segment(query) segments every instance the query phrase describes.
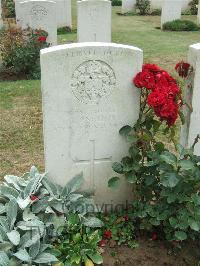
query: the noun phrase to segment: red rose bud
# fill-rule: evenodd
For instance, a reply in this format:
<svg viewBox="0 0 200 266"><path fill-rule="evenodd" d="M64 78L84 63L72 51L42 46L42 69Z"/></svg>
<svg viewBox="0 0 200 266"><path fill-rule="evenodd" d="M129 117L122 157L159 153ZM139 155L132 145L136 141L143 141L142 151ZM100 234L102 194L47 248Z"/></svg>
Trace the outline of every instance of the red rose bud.
<svg viewBox="0 0 200 266"><path fill-rule="evenodd" d="M35 201L39 199L37 196L33 195L30 196L31 201Z"/></svg>
<svg viewBox="0 0 200 266"><path fill-rule="evenodd" d="M154 233L151 238L154 242L156 239L157 241L158 237L156 233Z"/></svg>
<svg viewBox="0 0 200 266"><path fill-rule="evenodd" d="M106 240L102 239L103 240L99 241L99 246L101 247L105 247L106 243Z"/></svg>
<svg viewBox="0 0 200 266"><path fill-rule="evenodd" d="M109 230L105 230L103 236L105 237L103 238L110 239L112 238L112 232Z"/></svg>
<svg viewBox="0 0 200 266"><path fill-rule="evenodd" d="M175 67L175 69L179 75L181 77L186 78L188 75L190 67L190 64L183 61L182 61L178 63L177 63Z"/></svg>
<svg viewBox="0 0 200 266"><path fill-rule="evenodd" d="M123 217L125 221L128 221L129 219L129 217L127 216L125 216Z"/></svg>
<svg viewBox="0 0 200 266"><path fill-rule="evenodd" d="M38 41L42 43L43 42L45 42L47 38L45 37L47 36L40 36L38 39Z"/></svg>

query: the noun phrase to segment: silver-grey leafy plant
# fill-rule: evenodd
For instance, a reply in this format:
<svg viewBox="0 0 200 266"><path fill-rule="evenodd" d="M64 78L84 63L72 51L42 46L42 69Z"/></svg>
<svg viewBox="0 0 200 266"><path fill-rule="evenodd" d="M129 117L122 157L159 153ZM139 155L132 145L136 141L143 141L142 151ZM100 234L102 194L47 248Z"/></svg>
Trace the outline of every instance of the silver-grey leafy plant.
<svg viewBox="0 0 200 266"><path fill-rule="evenodd" d="M50 265L57 261L56 257L50 253L52 246L49 244L52 237L59 233L59 228L65 225L69 213L78 213L81 221L87 226L94 227L100 227L102 224L100 220L89 215L94 209L94 205L92 199L83 195L82 193L78 192L83 181L83 176L81 173L70 180L64 188L52 182L48 179L47 174L40 174L34 165L30 171L21 177L10 175L5 176L4 181L0 186L0 266L31 265Z"/></svg>

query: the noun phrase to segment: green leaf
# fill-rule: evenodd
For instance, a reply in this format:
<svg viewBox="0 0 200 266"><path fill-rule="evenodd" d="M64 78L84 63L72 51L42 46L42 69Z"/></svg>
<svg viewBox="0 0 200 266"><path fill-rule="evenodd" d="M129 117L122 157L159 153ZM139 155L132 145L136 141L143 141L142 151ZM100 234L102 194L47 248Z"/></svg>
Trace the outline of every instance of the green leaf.
<svg viewBox="0 0 200 266"><path fill-rule="evenodd" d="M103 259L101 255L98 253L94 254L88 254L88 255L92 261L96 264L102 264L103 263Z"/></svg>
<svg viewBox="0 0 200 266"><path fill-rule="evenodd" d="M35 242L32 246L31 245L29 249L29 253L31 257L31 258L35 259L39 253L40 251L40 241L39 238L37 242Z"/></svg>
<svg viewBox="0 0 200 266"><path fill-rule="evenodd" d="M185 159L179 161L179 166L184 170L190 170L194 168L194 165L192 161L190 160L183 160Z"/></svg>
<svg viewBox="0 0 200 266"><path fill-rule="evenodd" d="M198 223L195 221L194 220L190 220L189 223L191 229L195 231L199 232L200 228L199 223Z"/></svg>
<svg viewBox="0 0 200 266"><path fill-rule="evenodd" d="M177 173L173 172L169 173L165 173L161 175L161 180L160 178L161 183L164 187L168 187L172 188L176 186L179 182L179 175L178 177Z"/></svg>
<svg viewBox="0 0 200 266"><path fill-rule="evenodd" d="M17 198L17 202L18 204L20 209L23 210L31 203L31 201L30 197L28 197L25 199L24 199L20 197Z"/></svg>
<svg viewBox="0 0 200 266"><path fill-rule="evenodd" d="M175 234L176 239L182 241L187 239L187 234L183 231L176 231Z"/></svg>
<svg viewBox="0 0 200 266"><path fill-rule="evenodd" d="M108 182L108 187L113 188L117 188L119 186L120 178L118 177L112 177Z"/></svg>
<svg viewBox="0 0 200 266"><path fill-rule="evenodd" d="M7 233L8 238L11 242L12 244L16 246L19 245L20 239L20 235L18 231L14 230L10 231L12 232Z"/></svg>
<svg viewBox="0 0 200 266"><path fill-rule="evenodd" d="M15 223L17 216L18 209L18 205L15 199L12 199L7 205L7 219L9 224L9 228L12 229Z"/></svg>
<svg viewBox="0 0 200 266"><path fill-rule="evenodd" d="M112 169L117 173L122 174L123 172L123 165L121 163L115 162L114 162L112 166Z"/></svg>
<svg viewBox="0 0 200 266"><path fill-rule="evenodd" d="M78 190L83 182L84 181L83 177L83 173L81 173L77 175L70 180L63 189L62 194L61 192L61 197L66 197L70 194Z"/></svg>
<svg viewBox="0 0 200 266"><path fill-rule="evenodd" d="M47 190L51 196L56 196L58 193L58 189L57 185L52 182L51 181L49 178L45 177L44 179L43 177L42 183Z"/></svg>
<svg viewBox="0 0 200 266"><path fill-rule="evenodd" d="M97 228L101 227L103 226L103 222L99 219L95 217L88 217L83 219L83 224L88 227Z"/></svg>
<svg viewBox="0 0 200 266"><path fill-rule="evenodd" d="M27 185L24 190L23 195L24 197L23 198L25 199L33 194L35 194L36 193L39 186L39 185L44 177L46 175L41 175L36 172L36 170L34 171L33 169L32 174L33 175L34 175L29 181Z"/></svg>
<svg viewBox="0 0 200 266"><path fill-rule="evenodd" d="M177 228L178 224L177 218L176 220L174 217L170 217L172 218L169 218L170 225L174 228Z"/></svg>
<svg viewBox="0 0 200 266"><path fill-rule="evenodd" d="M131 126L127 125L123 127L122 127L119 132L119 134L123 136L127 136L131 131L132 130Z"/></svg>
<svg viewBox="0 0 200 266"><path fill-rule="evenodd" d="M49 263L48 264L53 262L57 262L58 260L55 256L49 253L45 253L45 252L37 256L35 260L33 261L36 263L41 264L45 264Z"/></svg>
<svg viewBox="0 0 200 266"><path fill-rule="evenodd" d="M133 173L128 173L127 175L126 173L126 178L128 182L132 184L136 182L137 180L137 178L135 174Z"/></svg>
<svg viewBox="0 0 200 266"><path fill-rule="evenodd" d="M18 181L19 177L12 175L6 175L4 178L6 182L10 185L11 185L16 189L20 191L21 189L21 188L18 183Z"/></svg>
<svg viewBox="0 0 200 266"><path fill-rule="evenodd" d="M5 197L11 200L12 199L14 198L15 199L19 196L19 192L15 189L14 188L3 185L0 185L0 195L1 197Z"/></svg>
<svg viewBox="0 0 200 266"><path fill-rule="evenodd" d="M25 250L21 249L16 253L12 255L14 256L23 262L31 262L31 258L28 253L25 249L23 249Z"/></svg>
<svg viewBox="0 0 200 266"><path fill-rule="evenodd" d="M36 229L37 230L28 231L21 237L20 244L21 248L31 247L33 245L41 238L41 236L40 232Z"/></svg>
<svg viewBox="0 0 200 266"><path fill-rule="evenodd" d="M4 241L3 243L0 243L0 251L3 251L8 252L10 250L12 250L10 249L14 246L9 242Z"/></svg>
<svg viewBox="0 0 200 266"><path fill-rule="evenodd" d="M162 161L166 162L165 163L174 165L177 161L177 159L175 155L167 151L164 151L161 155L160 157Z"/></svg>
<svg viewBox="0 0 200 266"><path fill-rule="evenodd" d="M10 266L9 259L6 253L1 251L0 254L0 266Z"/></svg>

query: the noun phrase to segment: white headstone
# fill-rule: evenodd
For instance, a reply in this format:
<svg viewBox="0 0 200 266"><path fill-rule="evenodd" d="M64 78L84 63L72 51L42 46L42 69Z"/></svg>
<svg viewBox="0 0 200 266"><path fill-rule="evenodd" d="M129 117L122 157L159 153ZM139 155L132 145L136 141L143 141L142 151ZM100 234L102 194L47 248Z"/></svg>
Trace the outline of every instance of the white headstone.
<svg viewBox="0 0 200 266"><path fill-rule="evenodd" d="M111 1L107 0L83 0L77 2L78 14L77 20L78 42L111 42Z"/></svg>
<svg viewBox="0 0 200 266"><path fill-rule="evenodd" d="M54 9L54 17L56 14L57 23L57 27L67 27L72 28L72 22L71 5L71 0L54 0L55 3L56 1L56 13ZM21 16L20 13L20 2L23 2L23 0L15 0L15 10L17 23L20 25L20 21L19 21ZM26 1L31 1L29 0L28 0Z"/></svg>
<svg viewBox="0 0 200 266"><path fill-rule="evenodd" d="M57 7L56 6L57 14L57 27L66 27L66 26L71 29L72 27L72 17L71 4L71 0L55 0Z"/></svg>
<svg viewBox="0 0 200 266"><path fill-rule="evenodd" d="M187 103L190 99L193 110L194 111L188 114L186 125L182 127L181 132L181 144L187 147L191 147L197 135L200 134L200 107L199 103L200 95L200 43L196 43L198 44L194 44L189 47L188 62L192 65L194 69L194 73L193 88L189 95L190 95L189 99L187 99ZM195 147L195 153L199 155L200 155L200 144L198 143ZM185 110L188 110L187 106ZM186 90L188 89L187 87Z"/></svg>
<svg viewBox="0 0 200 266"><path fill-rule="evenodd" d="M182 0L163 0L162 8L161 21L161 29L165 22L169 22L175 20L180 19L181 17L182 4Z"/></svg>
<svg viewBox="0 0 200 266"><path fill-rule="evenodd" d="M47 41L52 45L56 45L57 43L57 29L55 12L56 4L55 2L47 0L30 0L32 1L28 1L20 2L20 8L19 6L20 11L18 14L18 21L22 28L25 28L30 27L33 29L40 29L44 30L48 33L48 37Z"/></svg>
<svg viewBox="0 0 200 266"><path fill-rule="evenodd" d="M198 24L200 24L200 2L199 0L198 8L197 21Z"/></svg>
<svg viewBox="0 0 200 266"><path fill-rule="evenodd" d="M133 12L135 9L136 0L122 0L122 13Z"/></svg>
<svg viewBox="0 0 200 266"><path fill-rule="evenodd" d="M107 43L81 43L77 44L67 44L41 50L41 64L44 132L45 154L45 165L51 179L62 185L63 185L76 174L83 171L85 182L84 188L91 189L95 189L95 199L98 204L125 203L126 200L131 198L130 186L126 182L122 181L119 191L108 188L107 182L110 178L117 175L112 170L112 163L116 161L121 161L122 157L128 155L128 147L126 141L118 133L120 128L125 125L129 124L133 125L137 119L139 114L139 99L140 91L133 86L132 79L141 68L143 60L143 55L141 50L135 47L117 44Z"/></svg>
<svg viewBox="0 0 200 266"><path fill-rule="evenodd" d="M2 15L2 11L1 0L0 1L0 30L3 26L3 22Z"/></svg>

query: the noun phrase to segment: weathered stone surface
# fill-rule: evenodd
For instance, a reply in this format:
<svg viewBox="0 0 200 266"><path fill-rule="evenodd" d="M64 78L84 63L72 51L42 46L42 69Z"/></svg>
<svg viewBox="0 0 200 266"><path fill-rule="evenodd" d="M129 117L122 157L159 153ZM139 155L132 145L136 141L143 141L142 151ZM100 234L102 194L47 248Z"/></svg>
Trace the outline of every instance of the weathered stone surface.
<svg viewBox="0 0 200 266"><path fill-rule="evenodd" d="M83 0L77 2L78 14L77 28L78 38L78 42L111 42L111 1L107 0Z"/></svg>
<svg viewBox="0 0 200 266"><path fill-rule="evenodd" d="M189 47L188 59L189 63L193 66L194 70L194 78L192 83L193 87L193 89L190 93L189 91L186 96L189 95L187 98L187 102L191 103L193 110L191 114L186 106L185 110L185 114L187 115L187 121L186 125L181 128L181 144L187 147L191 147L194 142L195 137L196 138L197 134L200 134L200 107L199 103L200 93L200 43L196 43L198 44L194 44ZM195 153L199 155L200 155L200 144L198 143L195 147Z"/></svg>
<svg viewBox="0 0 200 266"><path fill-rule="evenodd" d="M122 0L122 13L131 12L133 12L135 9L136 0Z"/></svg>
<svg viewBox="0 0 200 266"><path fill-rule="evenodd" d="M57 23L57 27L66 27L72 28L72 19L71 4L71 0L54 0L54 1L56 4L56 8L55 10L54 8L54 16L56 16ZM20 12L21 12L20 7L20 2L23 2L23 0L15 0L15 10L17 23L20 25L20 21L21 17ZM31 0L26 0L29 1ZM55 11L56 10L56 12Z"/></svg>
<svg viewBox="0 0 200 266"><path fill-rule="evenodd" d="M128 154L128 146L123 138L118 133L121 127L128 124L132 124L137 120L139 113L139 97L140 91L133 86L132 80L136 73L141 69L143 58L142 51L135 47L117 44L99 43L83 43L77 44L64 45L41 50L42 85L44 126L45 160L46 169L49 173L50 178L58 183L63 185L76 174L83 171L85 180L84 188L91 189L95 189L95 199L98 204L112 204L123 203L131 197L130 187L123 179L119 189L115 190L108 188L107 182L113 176L118 175L112 171L112 163L116 161L120 161L122 157Z"/></svg>

